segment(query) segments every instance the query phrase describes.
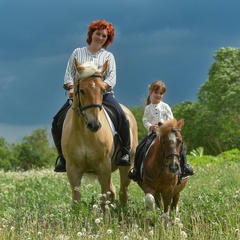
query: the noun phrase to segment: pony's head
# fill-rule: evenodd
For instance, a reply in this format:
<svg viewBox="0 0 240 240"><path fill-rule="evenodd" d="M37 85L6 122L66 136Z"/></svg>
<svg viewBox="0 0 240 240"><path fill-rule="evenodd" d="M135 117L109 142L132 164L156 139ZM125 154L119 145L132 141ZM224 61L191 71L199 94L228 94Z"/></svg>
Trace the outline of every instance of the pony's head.
<svg viewBox="0 0 240 240"><path fill-rule="evenodd" d="M108 65L108 61L106 61L102 67L98 68L91 62L87 62L83 64L79 63L75 57L75 66L77 74L74 83L74 88L75 92L73 100L74 105L73 110L80 116L84 116L87 126L90 131L95 132L101 128L101 124L98 119L98 113L102 108L102 103L103 91L105 90L104 85L102 79L103 75L107 69Z"/></svg>
<svg viewBox="0 0 240 240"><path fill-rule="evenodd" d="M180 170L180 159L182 144L182 137L180 132L184 123L184 119L182 119L177 122L177 120L175 119L172 119L168 120L163 123L159 123L159 130L160 146L165 160L168 164L169 170L171 173L178 174Z"/></svg>

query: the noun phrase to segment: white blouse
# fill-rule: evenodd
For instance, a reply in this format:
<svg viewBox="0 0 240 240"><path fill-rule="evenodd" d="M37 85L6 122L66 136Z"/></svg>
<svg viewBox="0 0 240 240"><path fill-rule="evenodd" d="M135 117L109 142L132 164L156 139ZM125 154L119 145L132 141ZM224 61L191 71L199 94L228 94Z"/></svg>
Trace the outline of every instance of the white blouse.
<svg viewBox="0 0 240 240"><path fill-rule="evenodd" d="M174 119L172 111L169 105L161 101L159 104L153 104L151 103L145 107L144 114L142 120L144 126L148 131L149 135L151 133L149 130L150 126L151 126L160 122L163 122L169 119Z"/></svg>
<svg viewBox="0 0 240 240"><path fill-rule="evenodd" d="M75 78L76 71L74 63L74 58L78 58L76 59L82 64L86 62L93 62L97 67L101 67L105 62L107 59L108 61L108 67L106 72L103 77L103 81L107 83L110 87L111 85L111 89L110 91L113 89L116 84L116 68L115 59L112 53L107 51L103 48L94 54L93 54L89 51L87 47L84 47L80 48L76 48L71 55L69 60L67 66L64 79L64 84L71 82L72 84Z"/></svg>

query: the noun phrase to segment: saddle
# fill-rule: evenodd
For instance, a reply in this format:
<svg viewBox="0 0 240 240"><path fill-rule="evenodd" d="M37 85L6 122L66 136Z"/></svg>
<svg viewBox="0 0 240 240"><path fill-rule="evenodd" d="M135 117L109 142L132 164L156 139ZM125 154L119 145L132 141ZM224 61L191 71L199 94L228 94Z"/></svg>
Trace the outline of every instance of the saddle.
<svg viewBox="0 0 240 240"><path fill-rule="evenodd" d="M115 106L108 102L103 101L103 105L111 120L114 126L116 131L119 132L120 132L121 126L122 126L122 122L121 115L117 108Z"/></svg>
<svg viewBox="0 0 240 240"><path fill-rule="evenodd" d="M144 138L137 147L136 152L136 154L135 158L137 171L139 172L140 176L141 178L142 176L142 170L143 163L145 159L146 154L153 141L156 137L156 133L154 132Z"/></svg>

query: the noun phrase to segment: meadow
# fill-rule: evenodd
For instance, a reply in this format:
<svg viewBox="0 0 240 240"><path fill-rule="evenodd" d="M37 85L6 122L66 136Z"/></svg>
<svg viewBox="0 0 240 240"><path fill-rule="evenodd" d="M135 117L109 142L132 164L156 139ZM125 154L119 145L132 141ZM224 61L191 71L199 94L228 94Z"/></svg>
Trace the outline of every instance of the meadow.
<svg viewBox="0 0 240 240"><path fill-rule="evenodd" d="M100 206L100 188L97 180L84 178L81 186L82 200L75 211L70 208L71 194L69 182L65 173L54 173L52 169L42 169L23 172L0 172L0 240L11 239L39 239L75 239L136 239L153 240L166 239L217 240L221 239L228 240L240 240L240 234L240 160L230 161L210 161L203 157L202 160L191 159L196 172L194 176L190 177L188 184L181 194L179 205L180 210L173 225L165 228L161 217L162 209L152 212L146 208L142 191L135 182L131 183L129 191L129 200L127 206L121 206L118 201L112 203L106 202L106 214L103 216ZM118 172L114 172L113 178L117 191L119 188Z"/></svg>

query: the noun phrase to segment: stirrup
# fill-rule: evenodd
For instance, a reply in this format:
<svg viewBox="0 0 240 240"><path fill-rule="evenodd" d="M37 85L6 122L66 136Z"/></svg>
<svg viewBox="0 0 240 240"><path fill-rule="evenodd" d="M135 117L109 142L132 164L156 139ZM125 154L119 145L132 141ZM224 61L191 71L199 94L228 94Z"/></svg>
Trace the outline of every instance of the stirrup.
<svg viewBox="0 0 240 240"><path fill-rule="evenodd" d="M130 170L128 174L128 177L132 180L136 182L139 180L138 173L137 175L137 170L138 169L134 168Z"/></svg>

